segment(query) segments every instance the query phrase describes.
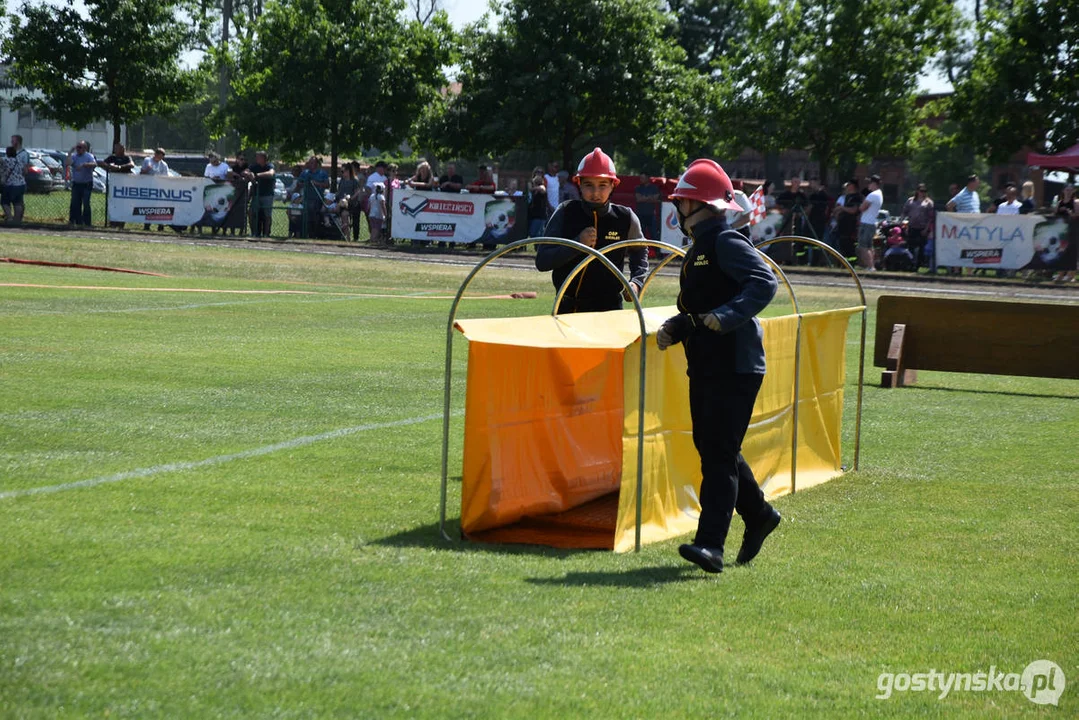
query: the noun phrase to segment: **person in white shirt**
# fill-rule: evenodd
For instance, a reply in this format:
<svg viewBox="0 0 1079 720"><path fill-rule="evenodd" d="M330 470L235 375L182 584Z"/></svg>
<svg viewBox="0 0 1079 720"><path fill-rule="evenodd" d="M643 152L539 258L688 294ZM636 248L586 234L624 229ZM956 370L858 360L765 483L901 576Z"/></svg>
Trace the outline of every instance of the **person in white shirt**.
<svg viewBox="0 0 1079 720"><path fill-rule="evenodd" d="M211 152L207 155L209 161L204 170L204 177L208 178L217 183L222 183L226 180L229 170L229 166L223 163L220 156L216 152Z"/></svg>
<svg viewBox="0 0 1079 720"><path fill-rule="evenodd" d="M382 184L385 188L387 185L387 174L388 170L386 162L380 161L376 163L374 172L371 173L366 182L366 187L372 189L372 195L376 184Z"/></svg>
<svg viewBox="0 0 1079 720"><path fill-rule="evenodd" d="M560 165L556 162L550 162L548 166L547 172L544 176L549 217L560 204L560 180L558 174Z"/></svg>
<svg viewBox="0 0 1079 720"><path fill-rule="evenodd" d="M161 148L155 149L152 157L145 158L140 169L140 174L149 175L160 175L169 176L169 167L165 160L165 151Z"/></svg>
<svg viewBox="0 0 1079 720"><path fill-rule="evenodd" d="M165 161L165 151L161 148L156 148L152 157L145 158L140 169L140 174L145 175L156 175L169 176L169 169L168 165ZM144 224L144 231L150 231L150 224L148 223ZM158 224L158 231L164 231L164 225Z"/></svg>
<svg viewBox="0 0 1079 720"><path fill-rule="evenodd" d="M877 174L869 177L868 188L869 192L859 208L861 214L858 235L858 243L857 252L859 263L868 273L875 270L873 251L873 242L877 229L877 217L883 203L883 197L880 187L880 178Z"/></svg>
<svg viewBox="0 0 1079 720"><path fill-rule="evenodd" d="M1005 200L998 205L996 213L1002 215L1019 215L1022 207L1023 203L1017 199L1018 192L1014 183L1008 183L1005 190Z"/></svg>

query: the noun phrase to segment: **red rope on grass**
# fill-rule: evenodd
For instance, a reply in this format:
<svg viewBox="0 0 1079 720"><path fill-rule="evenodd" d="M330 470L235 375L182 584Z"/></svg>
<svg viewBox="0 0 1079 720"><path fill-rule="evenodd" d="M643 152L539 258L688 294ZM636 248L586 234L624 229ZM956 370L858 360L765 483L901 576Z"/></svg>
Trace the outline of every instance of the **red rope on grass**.
<svg viewBox="0 0 1079 720"><path fill-rule="evenodd" d="M0 262L55 267L82 269L123 273L145 275L160 277L168 277L167 275L144 271L103 266L95 266L76 263L62 263L39 260L32 260L13 258L0 258Z"/></svg>

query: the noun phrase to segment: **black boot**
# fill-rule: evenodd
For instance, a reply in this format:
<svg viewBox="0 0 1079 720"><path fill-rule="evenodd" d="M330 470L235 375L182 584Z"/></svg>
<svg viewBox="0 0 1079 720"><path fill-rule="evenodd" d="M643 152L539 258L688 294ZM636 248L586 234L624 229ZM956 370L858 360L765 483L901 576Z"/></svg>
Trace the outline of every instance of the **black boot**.
<svg viewBox="0 0 1079 720"><path fill-rule="evenodd" d="M679 553L684 559L697 565L707 572L712 573L718 573L722 572L723 566L723 553L721 548L709 548L694 544L684 544L679 547Z"/></svg>
<svg viewBox="0 0 1079 720"><path fill-rule="evenodd" d="M766 505L760 514L751 520L747 519L742 545L735 562L740 565L750 562L759 552L765 539L777 527L781 520L780 514L771 505Z"/></svg>

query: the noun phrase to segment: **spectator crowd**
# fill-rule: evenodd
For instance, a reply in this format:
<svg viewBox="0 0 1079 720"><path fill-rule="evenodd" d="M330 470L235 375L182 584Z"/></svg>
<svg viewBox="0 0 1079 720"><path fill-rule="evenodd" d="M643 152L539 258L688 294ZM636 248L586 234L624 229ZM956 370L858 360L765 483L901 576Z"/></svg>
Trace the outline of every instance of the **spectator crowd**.
<svg viewBox="0 0 1079 720"><path fill-rule="evenodd" d="M445 193L484 193L525 198L528 237L543 237L551 216L560 205L580 198L580 191L571 174L554 161L534 168L527 183L511 179L501 191L490 168L480 164L474 179L466 183L455 162L447 162L439 174L429 161L420 160L411 175L401 178L397 164L381 161L369 165L354 161L341 164L338 181L334 185L322 158L314 156L281 172L265 151L259 150L250 164L242 151L229 162L214 152L207 153L203 176L215 184L234 186L230 208L240 206L227 222L208 223L212 232L249 233L258 238L272 235L275 199L286 204L289 237L360 240L365 225L372 245L389 244L387 229L392 193L402 188ZM816 237L846 257L856 257L860 269L915 270L924 266L934 273L935 214L940 206L950 212L1019 215L1035 212L1034 185L1028 181L1019 186L1010 182L983 201L981 179L972 173L963 185L954 184L944 205L934 201L923 182L903 203L899 216L884 218L881 177L848 180L834 197L822 182L792 176L776 193L770 180L757 188L743 187L741 181L734 180L734 200L743 210L726 210L727 224L746 233L752 209L747 195L756 189L768 214L779 214L774 234ZM91 226L95 168L110 174L175 175L161 147L137 164L121 142L115 144L110 155L99 161L84 140L69 149L65 163L70 181L69 224ZM31 160L20 135L14 135L0 160L0 208L6 223L21 223L25 215L26 174ZM662 179L641 174L632 192L633 208L645 238L661 238ZM1050 212L1067 223L1069 244L1079 245L1079 206L1070 183L1050 205ZM821 264L828 261L820 250L795 254L791 244L775 244L768 252L780 264ZM1075 270L1057 273L1057 281L1075 281ZM206 222L190 228L201 232Z"/></svg>

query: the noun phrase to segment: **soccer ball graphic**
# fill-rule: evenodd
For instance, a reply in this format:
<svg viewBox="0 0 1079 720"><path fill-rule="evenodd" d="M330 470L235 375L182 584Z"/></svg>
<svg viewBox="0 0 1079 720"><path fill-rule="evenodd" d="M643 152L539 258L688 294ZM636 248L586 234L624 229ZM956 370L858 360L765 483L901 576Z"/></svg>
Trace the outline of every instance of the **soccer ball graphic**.
<svg viewBox="0 0 1079 720"><path fill-rule="evenodd" d="M1034 252L1041 262L1047 265L1051 265L1055 263L1061 258L1068 248L1067 231L1067 224L1059 221L1037 228L1034 237Z"/></svg>
<svg viewBox="0 0 1079 720"><path fill-rule="evenodd" d="M214 223L218 223L223 222L228 213L235 190L231 185L210 185L205 188L204 195L204 206L206 213Z"/></svg>
<svg viewBox="0 0 1079 720"><path fill-rule="evenodd" d="M515 207L513 201L500 201L488 202L485 208L485 224L487 229L486 233L488 237L497 239L505 237L515 225Z"/></svg>

